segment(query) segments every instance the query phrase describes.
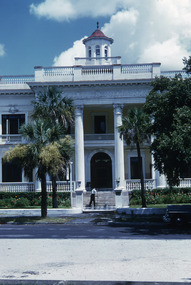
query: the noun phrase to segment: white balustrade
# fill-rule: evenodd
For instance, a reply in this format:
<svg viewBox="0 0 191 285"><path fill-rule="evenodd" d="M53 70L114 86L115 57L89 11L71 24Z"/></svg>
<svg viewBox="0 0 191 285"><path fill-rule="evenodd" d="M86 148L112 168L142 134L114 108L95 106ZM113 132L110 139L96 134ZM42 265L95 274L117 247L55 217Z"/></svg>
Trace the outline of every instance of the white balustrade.
<svg viewBox="0 0 191 285"><path fill-rule="evenodd" d="M74 70L73 72L73 67L45 67L44 70L44 76L47 77L55 77L59 76L57 77L64 76L73 76Z"/></svg>
<svg viewBox="0 0 191 285"><path fill-rule="evenodd" d="M34 192L35 190L35 186L33 182L2 182L4 183L0 183L0 192Z"/></svg>
<svg viewBox="0 0 191 285"><path fill-rule="evenodd" d="M15 144L22 143L26 142L23 137L19 134L2 134L4 135L0 135L0 143L3 144Z"/></svg>
<svg viewBox="0 0 191 285"><path fill-rule="evenodd" d="M0 183L0 192L35 192L35 183L33 182L2 182L4 183ZM73 180L72 183L69 181L57 181L57 192L70 192L70 188L72 184L72 192L74 192L75 188L75 183ZM53 182L49 181L47 183L47 192L52 192L52 183Z"/></svg>
<svg viewBox="0 0 191 285"><path fill-rule="evenodd" d="M191 187L191 178L183 178L185 179L181 179L180 182L179 187L186 188L187 188Z"/></svg>
<svg viewBox="0 0 191 285"><path fill-rule="evenodd" d="M93 67L95 68L82 68L82 75L86 76L90 75L90 76L94 75L92 76L99 75L111 74L113 73L113 69L111 65L111 68L110 66L106 67L103 66L98 68Z"/></svg>
<svg viewBox="0 0 191 285"><path fill-rule="evenodd" d="M161 76L167 77L170 78L175 78L173 77L181 75L183 79L191 77L191 74L187 74L186 71L182 70L178 70L176 71L161 71Z"/></svg>
<svg viewBox="0 0 191 285"><path fill-rule="evenodd" d="M57 186L57 192L70 192L71 183L72 185L72 192L74 192L75 188L75 183L76 182L72 181L72 184L70 181L58 181L56 182ZM47 183L47 192L52 192L52 183L53 182L49 181Z"/></svg>
<svg viewBox="0 0 191 285"><path fill-rule="evenodd" d="M92 139L92 141L96 140L94 141L101 140L114 140L114 134L85 134L84 136L84 140L87 141L91 141Z"/></svg>
<svg viewBox="0 0 191 285"><path fill-rule="evenodd" d="M35 80L35 79L34 75L25 75L19 76L20 75L16 76L1 76L0 79L0 84L24 84L28 82L34 82Z"/></svg>
<svg viewBox="0 0 191 285"><path fill-rule="evenodd" d="M134 64L132 65L122 65L122 66L121 70L122 74L128 74L145 73L152 73L152 68L153 68L152 64Z"/></svg>
<svg viewBox="0 0 191 285"><path fill-rule="evenodd" d="M141 190L141 184L140 179L135 179L131 180L126 180L126 188L128 191L137 190ZM145 190L149 190L154 189L155 182L154 179L145 179L144 182Z"/></svg>

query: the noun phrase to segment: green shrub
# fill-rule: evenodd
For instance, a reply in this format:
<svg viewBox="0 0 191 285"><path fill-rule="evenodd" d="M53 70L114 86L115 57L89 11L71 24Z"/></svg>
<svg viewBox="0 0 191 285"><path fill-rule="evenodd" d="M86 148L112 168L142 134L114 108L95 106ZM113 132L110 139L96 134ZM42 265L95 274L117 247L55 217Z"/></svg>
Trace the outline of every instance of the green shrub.
<svg viewBox="0 0 191 285"><path fill-rule="evenodd" d="M147 204L152 204L150 205L159 204L167 204L186 203L191 203L191 188L174 188L170 190L169 188L165 188L163 189L155 189L146 191L146 200ZM139 190L132 190L129 195L130 201L130 205L140 205L142 204L141 199L141 191Z"/></svg>
<svg viewBox="0 0 191 285"><path fill-rule="evenodd" d="M31 206L30 205L30 201L26 198L22 197L16 200L16 202L15 207L18 208L23 208Z"/></svg>
<svg viewBox="0 0 191 285"><path fill-rule="evenodd" d="M41 193L39 192L0 192L0 208L22 208L33 207L37 207L41 206ZM66 193L62 192L64 193L57 193L58 205L60 207L66 208L70 207L70 193ZM51 207L52 205L52 193L48 193L47 196L47 205Z"/></svg>

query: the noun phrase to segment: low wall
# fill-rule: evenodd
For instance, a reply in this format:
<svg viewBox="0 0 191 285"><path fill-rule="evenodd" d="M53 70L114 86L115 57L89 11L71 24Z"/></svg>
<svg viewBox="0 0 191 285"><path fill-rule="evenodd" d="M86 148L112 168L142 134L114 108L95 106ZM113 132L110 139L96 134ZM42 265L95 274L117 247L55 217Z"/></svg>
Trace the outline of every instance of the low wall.
<svg viewBox="0 0 191 285"><path fill-rule="evenodd" d="M136 216L140 215L143 216L143 215L147 216L145 215L164 215L166 211L166 208L118 208L117 207L116 212L120 214L133 215L138 215Z"/></svg>

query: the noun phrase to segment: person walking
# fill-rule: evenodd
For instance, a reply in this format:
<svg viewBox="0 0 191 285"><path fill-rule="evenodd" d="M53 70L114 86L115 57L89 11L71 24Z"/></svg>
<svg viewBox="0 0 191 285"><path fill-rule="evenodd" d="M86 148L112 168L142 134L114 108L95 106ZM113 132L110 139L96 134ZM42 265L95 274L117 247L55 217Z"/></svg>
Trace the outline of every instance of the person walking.
<svg viewBox="0 0 191 285"><path fill-rule="evenodd" d="M95 200L96 190L97 189L93 188L91 193L89 206L90 208L92 204L92 202L95 208Z"/></svg>

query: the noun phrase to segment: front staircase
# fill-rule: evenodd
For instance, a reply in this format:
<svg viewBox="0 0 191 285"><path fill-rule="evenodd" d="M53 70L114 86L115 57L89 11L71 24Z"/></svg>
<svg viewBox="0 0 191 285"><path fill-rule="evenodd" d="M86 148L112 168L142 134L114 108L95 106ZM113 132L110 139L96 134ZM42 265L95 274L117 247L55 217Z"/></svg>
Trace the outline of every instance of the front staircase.
<svg viewBox="0 0 191 285"><path fill-rule="evenodd" d="M95 209L92 204L92 206L94 209L95 210L110 210L115 209L115 194L113 190L111 189L99 189L101 190L97 190L95 197ZM87 192L83 194L83 205L84 209L91 209L89 206L90 199L91 193L91 191L87 191Z"/></svg>

